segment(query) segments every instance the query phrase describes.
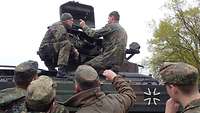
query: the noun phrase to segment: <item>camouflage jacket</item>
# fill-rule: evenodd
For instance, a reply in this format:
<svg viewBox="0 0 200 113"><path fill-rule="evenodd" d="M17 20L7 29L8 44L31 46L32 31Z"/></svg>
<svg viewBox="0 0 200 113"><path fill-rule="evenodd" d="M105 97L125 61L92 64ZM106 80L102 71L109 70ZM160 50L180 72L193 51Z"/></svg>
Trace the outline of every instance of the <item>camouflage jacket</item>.
<svg viewBox="0 0 200 113"><path fill-rule="evenodd" d="M63 24L61 23L63 22L57 22L55 23L51 26L48 27L48 30L45 35L40 46L45 45L47 43L54 43L62 41L67 39L67 32Z"/></svg>
<svg viewBox="0 0 200 113"><path fill-rule="evenodd" d="M134 103L136 98L135 94L133 90L124 79L123 79L119 76L118 76L114 78L113 84L118 93L119 94L112 94L104 95L106 94L102 92L101 93L100 88L95 88L83 91L73 96L67 100L64 104L64 105L72 107L80 107L80 109L76 112L79 113L123 113L127 112L129 107Z"/></svg>
<svg viewBox="0 0 200 113"><path fill-rule="evenodd" d="M69 112L66 108L65 106L58 104L57 104L54 111L50 112L51 113L69 113Z"/></svg>
<svg viewBox="0 0 200 113"><path fill-rule="evenodd" d="M6 88L8 89L1 90L0 93L0 112L7 113L23 113L21 112L26 111L25 102L25 100L26 90L19 88Z"/></svg>
<svg viewBox="0 0 200 113"><path fill-rule="evenodd" d="M118 23L110 23L112 24L107 24L102 28L98 30L94 30L90 28L87 26L83 28L83 30L88 36L93 37L99 37L103 36L103 43L102 41L103 47L103 52L99 58L102 58L101 63L102 61L102 65L108 66L109 65L120 65L122 64L125 57L125 53L127 42L127 34L123 27Z"/></svg>
<svg viewBox="0 0 200 113"><path fill-rule="evenodd" d="M200 99L195 99L197 100L194 100L187 105L184 109L182 113L200 113Z"/></svg>
<svg viewBox="0 0 200 113"><path fill-rule="evenodd" d="M77 47L75 48L80 48L78 47L82 46L83 42L82 41L81 42L79 38L70 33L68 33L67 27L66 27L62 24L63 23L59 21L59 22L54 23L53 25L48 27L48 30L45 35L40 45L40 49L41 48L46 45L48 44L59 43L63 41L67 41L71 43L71 45Z"/></svg>

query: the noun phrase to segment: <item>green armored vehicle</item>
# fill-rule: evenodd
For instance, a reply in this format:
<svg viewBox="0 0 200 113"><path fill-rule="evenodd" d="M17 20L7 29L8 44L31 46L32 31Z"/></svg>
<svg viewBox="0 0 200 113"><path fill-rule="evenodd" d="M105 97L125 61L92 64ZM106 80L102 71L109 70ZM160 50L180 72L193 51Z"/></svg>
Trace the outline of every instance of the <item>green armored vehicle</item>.
<svg viewBox="0 0 200 113"><path fill-rule="evenodd" d="M131 106L129 110L130 113L164 113L165 103L169 96L168 96L164 86L160 84L157 80L148 75L139 74L138 71L138 65L134 63L129 62L128 60L135 54L136 54L140 53L139 48L140 50L140 45L134 42L130 45L130 48L126 50L127 57L126 58L124 63L121 67L119 71L120 75L122 75L131 85L136 93L136 101L135 105ZM91 27L95 28L95 24L94 9L92 6L87 5L78 3L79 2L68 2L60 6L60 15L61 15L66 12L68 12L72 14L74 18L75 24L72 30L68 31L71 33L75 35L81 39L79 40L86 40L88 44L80 50L80 55L82 59L79 63L83 63L88 60L98 55L98 52L101 48L101 39L93 39L89 37L81 31L80 32L78 24L79 22L80 17L81 18L85 20L87 25ZM58 101L63 102L73 95L74 92L73 81L68 79L62 78L56 78L56 72L52 72L45 70L41 69L41 75L46 75L50 76L56 81L58 85L57 90L57 97ZM12 66L0 65L0 90L6 88L15 86L14 85L12 79L12 78L14 74L14 67L16 66ZM111 93L115 93L115 90L113 88L111 83L107 81L102 78L101 83L102 90L107 94ZM73 112L77 109L71 108L69 108L71 112ZM74 67L70 70L73 71L75 70L73 62L70 62ZM54 62L47 62L55 66ZM95 52L89 52L91 51L97 51ZM48 61L43 61L46 62Z"/></svg>

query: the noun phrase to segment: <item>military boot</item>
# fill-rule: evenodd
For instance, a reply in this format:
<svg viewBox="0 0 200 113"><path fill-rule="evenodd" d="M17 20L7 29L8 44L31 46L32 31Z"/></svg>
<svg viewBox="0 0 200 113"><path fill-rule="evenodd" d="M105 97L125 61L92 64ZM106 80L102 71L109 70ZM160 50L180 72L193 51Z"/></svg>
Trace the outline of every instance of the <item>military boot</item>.
<svg viewBox="0 0 200 113"><path fill-rule="evenodd" d="M66 67L67 66L62 65L61 64L58 68L57 76L55 76L61 78L67 76Z"/></svg>
<svg viewBox="0 0 200 113"><path fill-rule="evenodd" d="M56 67L48 66L47 67L50 72L56 72L58 71L54 68Z"/></svg>
<svg viewBox="0 0 200 113"><path fill-rule="evenodd" d="M57 77L56 75L56 77L60 78L64 78L69 80L73 80L73 75L72 77L73 73L72 71L71 73L66 65L62 65L58 67Z"/></svg>

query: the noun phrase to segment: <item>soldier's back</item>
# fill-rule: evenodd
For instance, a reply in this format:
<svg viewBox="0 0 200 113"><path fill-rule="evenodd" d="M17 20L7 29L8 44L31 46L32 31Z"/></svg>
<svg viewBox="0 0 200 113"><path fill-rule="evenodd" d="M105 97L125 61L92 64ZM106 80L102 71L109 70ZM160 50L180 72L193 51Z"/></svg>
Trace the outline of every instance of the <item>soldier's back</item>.
<svg viewBox="0 0 200 113"><path fill-rule="evenodd" d="M9 88L7 89L1 90L0 93L0 112L7 113L21 113L26 111L25 102L25 100L26 90L19 88Z"/></svg>

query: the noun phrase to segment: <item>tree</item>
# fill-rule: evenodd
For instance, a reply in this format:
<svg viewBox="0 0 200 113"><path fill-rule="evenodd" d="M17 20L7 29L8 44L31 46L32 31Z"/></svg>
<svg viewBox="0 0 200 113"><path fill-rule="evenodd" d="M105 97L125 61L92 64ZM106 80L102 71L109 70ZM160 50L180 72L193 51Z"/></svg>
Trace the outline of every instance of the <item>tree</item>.
<svg viewBox="0 0 200 113"><path fill-rule="evenodd" d="M179 61L187 63L192 65L198 68L198 69L200 73L200 56L199 58L200 52L200 6L199 8L200 2L197 0L198 6L186 7L186 5L187 5L185 0L170 0L166 6L169 10L170 8L169 16L162 20L160 22L158 27L155 27L153 37L154 35L154 38L148 41L149 45L149 47L152 51L152 56L149 60L150 68L151 72L155 75L158 75L159 66L164 62L179 62Z"/></svg>

